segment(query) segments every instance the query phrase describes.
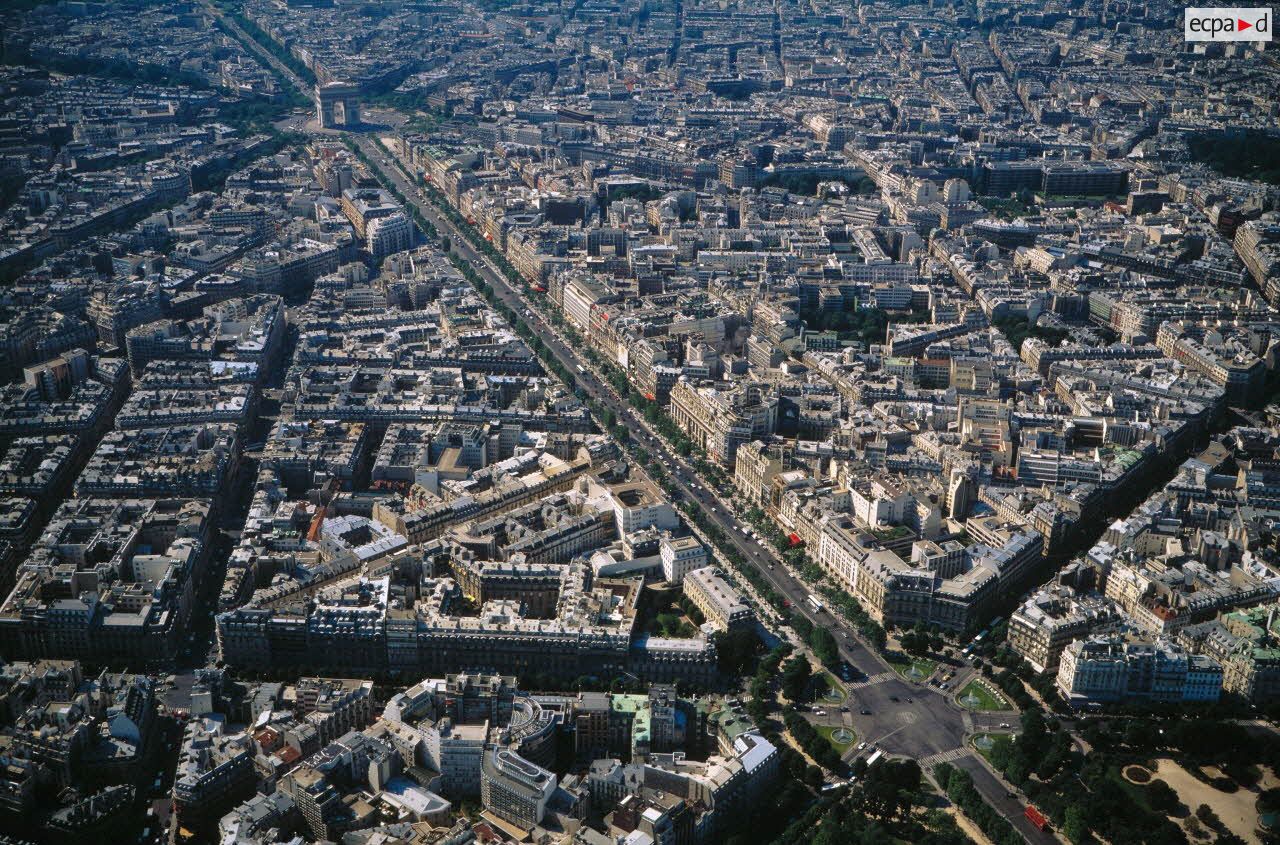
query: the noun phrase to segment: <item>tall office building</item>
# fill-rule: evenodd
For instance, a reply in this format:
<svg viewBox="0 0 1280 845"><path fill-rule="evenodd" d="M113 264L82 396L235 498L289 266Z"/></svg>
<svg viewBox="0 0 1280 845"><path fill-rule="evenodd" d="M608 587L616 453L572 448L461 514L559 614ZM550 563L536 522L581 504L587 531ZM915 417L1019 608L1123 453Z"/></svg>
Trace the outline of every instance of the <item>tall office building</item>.
<svg viewBox="0 0 1280 845"><path fill-rule="evenodd" d="M484 807L506 821L524 828L531 828L541 822L548 802L557 785L556 776L510 751L491 749L486 752L481 774L481 796Z"/></svg>

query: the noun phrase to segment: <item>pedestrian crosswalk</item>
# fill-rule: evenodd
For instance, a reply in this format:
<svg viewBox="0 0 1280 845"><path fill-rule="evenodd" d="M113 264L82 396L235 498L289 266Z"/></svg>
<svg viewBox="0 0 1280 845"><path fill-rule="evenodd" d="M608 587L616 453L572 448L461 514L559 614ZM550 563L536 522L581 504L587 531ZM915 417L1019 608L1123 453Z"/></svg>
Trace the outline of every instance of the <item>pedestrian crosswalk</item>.
<svg viewBox="0 0 1280 845"><path fill-rule="evenodd" d="M967 747L963 747L942 752L918 760L918 763L922 769L931 768L941 763L951 762L972 753L972 749Z"/></svg>
<svg viewBox="0 0 1280 845"><path fill-rule="evenodd" d="M845 684L846 688L852 691L868 687L894 679L900 678L900 676L894 672L883 672L860 681Z"/></svg>

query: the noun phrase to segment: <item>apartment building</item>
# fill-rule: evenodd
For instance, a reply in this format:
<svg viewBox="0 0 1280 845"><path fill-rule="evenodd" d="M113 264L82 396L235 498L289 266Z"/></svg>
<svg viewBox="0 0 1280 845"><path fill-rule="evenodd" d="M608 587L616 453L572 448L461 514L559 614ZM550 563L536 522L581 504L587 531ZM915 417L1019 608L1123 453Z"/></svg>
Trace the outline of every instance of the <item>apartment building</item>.
<svg viewBox="0 0 1280 845"><path fill-rule="evenodd" d="M1158 640L1154 642L1126 641L1122 636L1110 635L1077 640L1063 650L1056 678L1057 688L1064 699L1074 707L1135 700L1162 702L1210 702L1219 700L1223 685L1223 668L1218 662L1205 656L1188 654L1181 646L1170 640Z"/></svg>
<svg viewBox="0 0 1280 845"><path fill-rule="evenodd" d="M707 621L721 631L749 625L754 621L754 612L744 603L741 594L725 580L721 571L713 567L704 567L690 572L684 579L684 592L703 614Z"/></svg>
<svg viewBox="0 0 1280 845"><path fill-rule="evenodd" d="M709 383L694 383L682 378L671 391L670 413L674 422L695 444L724 466L734 466L737 448L752 441L765 439L776 430L778 418L778 398L761 383L727 387Z"/></svg>

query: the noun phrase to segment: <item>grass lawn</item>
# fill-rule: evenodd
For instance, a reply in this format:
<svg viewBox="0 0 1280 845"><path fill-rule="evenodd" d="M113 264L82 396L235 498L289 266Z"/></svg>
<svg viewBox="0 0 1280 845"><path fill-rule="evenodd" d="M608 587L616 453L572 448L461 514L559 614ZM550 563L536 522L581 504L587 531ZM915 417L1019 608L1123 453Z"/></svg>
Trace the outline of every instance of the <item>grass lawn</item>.
<svg viewBox="0 0 1280 845"><path fill-rule="evenodd" d="M984 685L975 680L969 683L956 697L957 702L968 709L976 711L1000 711L1012 709L1002 696L995 694Z"/></svg>
<svg viewBox="0 0 1280 845"><path fill-rule="evenodd" d="M1106 777L1109 782L1113 783L1137 805L1147 812L1153 812L1144 786L1132 783L1121 774L1123 765L1116 764L1108 768Z"/></svg>
<svg viewBox="0 0 1280 845"><path fill-rule="evenodd" d="M915 657L903 662L893 662L893 669L907 679L923 681L933 674L937 666L937 661L922 657ZM912 672L913 667L918 670L918 674Z"/></svg>
<svg viewBox="0 0 1280 845"><path fill-rule="evenodd" d="M973 737L971 741L975 749L986 759L988 763L992 763L992 751L996 745L1007 744L1012 741L1010 735L1000 734L978 734Z"/></svg>
<svg viewBox="0 0 1280 845"><path fill-rule="evenodd" d="M834 726L815 725L815 730L828 741L837 752L842 754L857 742L856 734L848 728L851 739L846 743L842 743L833 737L833 733L841 728Z"/></svg>
<svg viewBox="0 0 1280 845"><path fill-rule="evenodd" d="M823 704L832 704L839 706L847 700L847 694L840 682L830 673L822 673L817 676L819 702Z"/></svg>

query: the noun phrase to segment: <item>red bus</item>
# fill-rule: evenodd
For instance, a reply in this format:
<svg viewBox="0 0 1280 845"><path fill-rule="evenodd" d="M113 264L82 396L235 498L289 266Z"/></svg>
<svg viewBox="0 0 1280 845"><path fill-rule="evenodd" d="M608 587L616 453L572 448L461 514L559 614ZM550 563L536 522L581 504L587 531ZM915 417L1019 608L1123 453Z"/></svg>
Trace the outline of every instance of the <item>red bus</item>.
<svg viewBox="0 0 1280 845"><path fill-rule="evenodd" d="M1048 821L1034 806L1028 805L1025 810L1024 814L1027 820L1031 822L1038 830L1044 831L1048 829L1049 825Z"/></svg>

